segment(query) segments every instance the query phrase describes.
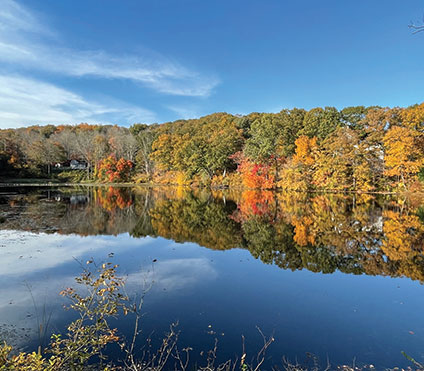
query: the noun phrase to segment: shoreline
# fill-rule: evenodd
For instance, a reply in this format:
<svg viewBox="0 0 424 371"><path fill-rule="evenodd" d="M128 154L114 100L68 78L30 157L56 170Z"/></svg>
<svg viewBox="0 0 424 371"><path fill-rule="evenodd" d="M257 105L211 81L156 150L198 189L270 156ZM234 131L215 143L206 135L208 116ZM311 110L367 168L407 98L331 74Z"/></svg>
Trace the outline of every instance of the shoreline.
<svg viewBox="0 0 424 371"><path fill-rule="evenodd" d="M367 191L337 190L320 190L302 191L279 188L269 189L256 189L241 187L230 187L226 186L216 187L195 187L188 185L167 184L149 183L71 183L60 183L54 182L32 183L10 182L0 182L0 188L15 187L93 187L114 187L118 188L120 187L124 188L133 187L145 187L149 188L158 187L181 187L189 189L208 189L213 191L226 190L253 191L264 192L264 191L277 192L288 192L318 194L356 194L360 195L364 194L375 195L424 195L424 192L411 192L377 191L373 192Z"/></svg>

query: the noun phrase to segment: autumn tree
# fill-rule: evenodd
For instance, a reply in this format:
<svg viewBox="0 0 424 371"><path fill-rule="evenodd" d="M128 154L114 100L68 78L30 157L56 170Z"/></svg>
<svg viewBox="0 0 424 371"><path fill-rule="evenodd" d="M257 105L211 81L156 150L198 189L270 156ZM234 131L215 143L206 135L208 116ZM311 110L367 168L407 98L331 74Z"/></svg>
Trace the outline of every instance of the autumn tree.
<svg viewBox="0 0 424 371"><path fill-rule="evenodd" d="M271 170L270 165L265 164L261 163L256 163L249 160L243 156L237 169L241 174L243 181L244 186L251 189L271 189L275 187L275 178L274 174Z"/></svg>
<svg viewBox="0 0 424 371"><path fill-rule="evenodd" d="M0 168L9 174L40 175L40 171L48 173L50 165L55 162L77 160L87 163L87 179L94 173L100 162L112 155L135 163L135 171L140 175L134 180L141 182L152 180L159 183L210 186L214 187L241 186L252 188L272 188L276 186L303 191L308 191L315 188L324 189L364 191L389 190L389 184L417 190L422 186L415 179L424 180L423 150L424 146L424 103L406 108L357 107L347 107L339 111L335 107L314 108L308 111L296 108L275 113L253 113L246 115L233 115L221 112L190 120L179 120L162 124L134 124L130 129L114 125L91 125L84 123L78 125L34 126L12 130L0 130Z"/></svg>
<svg viewBox="0 0 424 371"><path fill-rule="evenodd" d="M409 128L418 131L420 134L424 133L424 103L418 105L414 105L400 111L400 114L402 125Z"/></svg>
<svg viewBox="0 0 424 371"><path fill-rule="evenodd" d="M84 129L83 133L79 132L76 136L76 152L79 158L83 159L86 162L87 178L90 178L90 173L94 159L94 143L95 133L93 129L89 128Z"/></svg>
<svg viewBox="0 0 424 371"><path fill-rule="evenodd" d="M188 177L205 174L210 180L213 175L237 168L229 156L241 149L243 142L242 131L237 127L237 123L234 116L222 113L208 116L195 120L180 121L170 124L166 124L158 130L158 135L152 144L152 152L150 157L157 165L159 169L170 171L178 171L186 173Z"/></svg>
<svg viewBox="0 0 424 371"><path fill-rule="evenodd" d="M51 165L57 162L62 162L65 158L65 154L63 148L60 143L57 142L53 136L50 137L52 130L50 127L48 133L49 139L41 132L33 128L27 132L28 136L26 137L28 141L26 144L25 149L26 159L28 163L32 164L32 166L44 168L49 176L51 172Z"/></svg>
<svg viewBox="0 0 424 371"><path fill-rule="evenodd" d="M371 166L369 162L369 150L364 143L361 142L357 132L347 127L336 130L331 136L324 140L317 154L315 166L314 179L316 186L323 189L354 190L371 191L374 187L372 180L372 173Z"/></svg>
<svg viewBox="0 0 424 371"><path fill-rule="evenodd" d="M284 166L282 174L281 181L277 183L279 187L292 190L303 191L311 190L312 186L313 165L315 164L315 159L317 148L317 141L316 137L310 138L305 135L302 135L296 139L295 143L296 147L295 154Z"/></svg>
<svg viewBox="0 0 424 371"><path fill-rule="evenodd" d="M300 135L305 135L311 138L316 137L319 143L323 140L339 127L341 126L341 116L339 112L336 108L332 107L327 107L323 108L316 108L312 109L306 113L304 119L303 123L303 127L300 131Z"/></svg>
<svg viewBox="0 0 424 371"><path fill-rule="evenodd" d="M244 154L250 161L262 166L268 166L272 165L274 167L277 179L280 166L282 153L282 136L283 132L282 127L282 122L276 115L270 114L262 115L262 116L253 122L250 128L250 136L246 141L243 152Z"/></svg>
<svg viewBox="0 0 424 371"><path fill-rule="evenodd" d="M126 160L122 157L118 161L113 154L102 160L101 160L98 167L97 176L100 180L111 182L125 182L130 180L130 175L133 164L130 160Z"/></svg>
<svg viewBox="0 0 424 371"><path fill-rule="evenodd" d="M340 119L344 126L346 126L353 130L358 132L361 134L363 131L363 123L367 113L370 108L363 106L354 106L350 107L343 108L340 112Z"/></svg>
<svg viewBox="0 0 424 371"><path fill-rule="evenodd" d="M384 135L385 155L385 164L386 166L385 175L396 178L397 182L406 189L416 178L421 169L424 165L424 154L422 146L417 145L420 138L419 134L416 130L406 127L394 126Z"/></svg>
<svg viewBox="0 0 424 371"><path fill-rule="evenodd" d="M69 127L62 127L61 129L56 131L52 136L52 137L63 149L65 156L67 160L73 159L77 157L77 136L74 130Z"/></svg>
<svg viewBox="0 0 424 371"><path fill-rule="evenodd" d="M16 172L21 170L25 168L25 164L23 160L24 155L20 141L16 131L11 129L4 130L0 130L0 169L5 175L7 171Z"/></svg>
<svg viewBox="0 0 424 371"><path fill-rule="evenodd" d="M127 128L125 128L114 125L109 129L107 133L108 138L108 143L110 148L110 152L115 154L116 158L123 158L134 162L138 149L138 144L136 139Z"/></svg>
<svg viewBox="0 0 424 371"><path fill-rule="evenodd" d="M295 151L296 146L295 141L300 136L300 132L303 127L303 122L307 111L303 109L295 108L289 110L283 110L279 113L277 115L281 121L282 130L281 139L281 152L283 156L288 157L293 155Z"/></svg>
<svg viewBox="0 0 424 371"><path fill-rule="evenodd" d="M137 143L136 165L138 170L144 173L151 177L153 170L153 161L150 156L152 152L152 144L156 137L156 133L157 125L135 124L130 127L129 131L135 139Z"/></svg>

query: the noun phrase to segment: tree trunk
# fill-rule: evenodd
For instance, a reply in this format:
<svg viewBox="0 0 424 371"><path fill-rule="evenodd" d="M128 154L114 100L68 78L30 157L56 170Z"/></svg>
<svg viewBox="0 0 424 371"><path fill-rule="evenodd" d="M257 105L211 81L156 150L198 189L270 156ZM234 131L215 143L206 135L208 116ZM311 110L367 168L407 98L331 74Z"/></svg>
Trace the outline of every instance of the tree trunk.
<svg viewBox="0 0 424 371"><path fill-rule="evenodd" d="M150 176L150 169L149 165L148 160L145 160L145 170L147 175Z"/></svg>
<svg viewBox="0 0 424 371"><path fill-rule="evenodd" d="M276 169L275 176L275 182L278 182L279 180L279 170L278 161L276 157L275 159L275 171Z"/></svg>

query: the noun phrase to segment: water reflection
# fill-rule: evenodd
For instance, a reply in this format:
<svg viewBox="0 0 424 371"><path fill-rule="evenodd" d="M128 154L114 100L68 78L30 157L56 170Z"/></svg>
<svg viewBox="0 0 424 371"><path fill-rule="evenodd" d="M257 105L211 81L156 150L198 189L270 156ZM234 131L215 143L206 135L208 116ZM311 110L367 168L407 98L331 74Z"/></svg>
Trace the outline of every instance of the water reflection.
<svg viewBox="0 0 424 371"><path fill-rule="evenodd" d="M191 242L215 250L228 250L236 247L246 249L256 258L267 264L274 264L280 268L294 270L307 269L313 272L331 273L337 270L345 273L405 277L424 282L424 211L421 200L365 195L334 195L245 191L241 193L196 191L180 188L124 188L102 187L96 188L41 190L15 194L4 192L0 200L0 210L4 218L0 229L64 234L93 235L116 235L127 232L134 237L162 237L179 242Z"/></svg>
<svg viewBox="0 0 424 371"><path fill-rule="evenodd" d="M399 352L405 349L418 360L423 361L424 325L420 308L424 305L421 285L424 281L424 211L422 200L370 195L333 195L290 193L189 190L182 188L135 188L85 187L48 189L1 189L0 196L0 339L6 338L31 350L38 346L36 313L29 289L35 298L39 314L45 309L52 314L50 331L62 331L72 319L70 311L63 311L58 292L72 285L81 268L76 261L103 260L112 252L127 280L128 292L139 296L144 282L155 282L146 299L143 328L148 335L153 331L160 336L174 320L180 320L182 346L194 347L196 352L209 349L214 340L208 333L210 324L219 337L222 358L231 358L240 352L240 335L244 334L251 349L256 347L258 324L267 335L275 331L276 342L271 354L277 362L282 355L302 358L306 351L319 355L324 363L328 354L333 364L350 363L355 356L364 363L377 363L383 368L409 364ZM132 331L124 320L116 326L125 333Z"/></svg>

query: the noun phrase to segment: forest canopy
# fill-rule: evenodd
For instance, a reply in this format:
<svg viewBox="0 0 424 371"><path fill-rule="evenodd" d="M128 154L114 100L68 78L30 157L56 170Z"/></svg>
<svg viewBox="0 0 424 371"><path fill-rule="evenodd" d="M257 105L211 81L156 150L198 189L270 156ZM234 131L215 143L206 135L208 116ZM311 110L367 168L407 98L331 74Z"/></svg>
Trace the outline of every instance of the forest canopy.
<svg viewBox="0 0 424 371"><path fill-rule="evenodd" d="M268 189L279 188L304 191L317 190L350 191L365 191L422 190L424 175L424 103L404 108L392 108L355 106L339 110L333 107L315 108L307 110L297 108L285 109L278 113L252 113L244 116L225 113L215 113L201 118L148 125L137 123L128 128L115 125L50 125L0 130L0 170L2 178L51 177L74 182L129 182L221 187L241 187L255 189Z"/></svg>

